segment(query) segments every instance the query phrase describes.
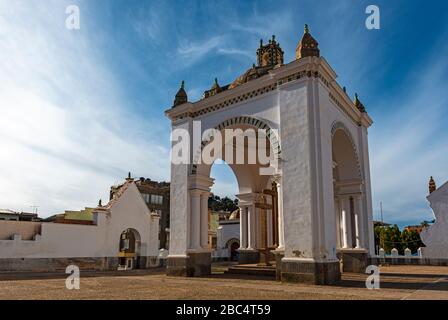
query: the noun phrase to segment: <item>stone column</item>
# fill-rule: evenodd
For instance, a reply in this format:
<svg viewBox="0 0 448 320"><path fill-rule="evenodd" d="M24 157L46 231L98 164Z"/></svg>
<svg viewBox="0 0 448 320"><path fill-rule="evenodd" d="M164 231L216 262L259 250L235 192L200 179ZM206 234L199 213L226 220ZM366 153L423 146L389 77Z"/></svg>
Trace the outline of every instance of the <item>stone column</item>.
<svg viewBox="0 0 448 320"><path fill-rule="evenodd" d="M341 226L341 212L339 204L339 199L335 197L334 202L335 217L337 229L336 230L336 237L337 245L340 249L343 245L342 245Z"/></svg>
<svg viewBox="0 0 448 320"><path fill-rule="evenodd" d="M284 233L283 204L282 189L281 180L281 176L280 178L277 182L278 202L278 234L279 236L278 241L279 239L278 248L280 250L284 250Z"/></svg>
<svg viewBox="0 0 448 320"><path fill-rule="evenodd" d="M202 248L205 249L209 249L208 242L208 232L209 228L208 221L208 202L209 192L205 191L203 191L200 196L201 204L201 208L200 213L201 211L200 224L200 243Z"/></svg>
<svg viewBox="0 0 448 320"><path fill-rule="evenodd" d="M363 196L359 195L354 198L355 204L355 228L356 244L356 248L363 248L364 244L362 239L364 232L363 227L362 206L362 197Z"/></svg>
<svg viewBox="0 0 448 320"><path fill-rule="evenodd" d="M246 209L247 211L247 206L241 206L240 209L240 249L246 249L248 245L248 239L247 220L247 214Z"/></svg>
<svg viewBox="0 0 448 320"><path fill-rule="evenodd" d="M350 204L348 199L344 197L340 197L340 205L342 220L342 228L343 232L342 237L342 242L343 248L349 248L350 246L350 241L349 237L350 225L349 212L349 208Z"/></svg>
<svg viewBox="0 0 448 320"><path fill-rule="evenodd" d="M255 249L256 247L256 239L255 235L256 231L255 224L255 209L254 205L250 205L247 207L248 211L248 244L247 248L250 249Z"/></svg>
<svg viewBox="0 0 448 320"><path fill-rule="evenodd" d="M191 210L190 241L190 249L200 249L201 235L200 231L201 219L201 190L195 189L190 190L191 202Z"/></svg>

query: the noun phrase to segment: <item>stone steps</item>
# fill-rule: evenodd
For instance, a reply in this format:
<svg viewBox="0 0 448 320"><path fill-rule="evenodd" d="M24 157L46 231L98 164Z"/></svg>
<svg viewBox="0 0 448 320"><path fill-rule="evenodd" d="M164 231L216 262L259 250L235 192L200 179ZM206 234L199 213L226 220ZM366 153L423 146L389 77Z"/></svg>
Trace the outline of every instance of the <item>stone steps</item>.
<svg viewBox="0 0 448 320"><path fill-rule="evenodd" d="M276 269L275 265L273 266L259 266L255 264L251 265L238 265L227 268L229 269L224 273L229 274L247 275L260 276L267 277L271 277L275 279L276 275Z"/></svg>

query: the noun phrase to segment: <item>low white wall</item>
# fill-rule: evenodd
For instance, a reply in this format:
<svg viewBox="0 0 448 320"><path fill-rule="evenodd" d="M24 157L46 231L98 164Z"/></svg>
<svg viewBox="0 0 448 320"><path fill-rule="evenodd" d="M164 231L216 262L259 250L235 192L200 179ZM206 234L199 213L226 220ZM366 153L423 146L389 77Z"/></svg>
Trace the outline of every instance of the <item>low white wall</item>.
<svg viewBox="0 0 448 320"><path fill-rule="evenodd" d="M240 224L238 223L224 223L219 225L217 232L217 249L222 249L226 248L228 241L232 239L236 239L240 242Z"/></svg>
<svg viewBox="0 0 448 320"><path fill-rule="evenodd" d="M112 206L109 213L101 212L94 214L98 225L83 225L48 223L38 223L42 233L35 236L35 240L23 240L19 235L13 240L0 240L0 258L36 258L117 257L119 252L120 235L124 230L131 228L136 229L141 238L140 256L158 256L158 239L159 217L152 215L134 183L130 183L128 187L121 196ZM22 225L16 225L16 232L23 233L28 239L30 231L38 225L32 222L18 222ZM5 220L0 226L4 225Z"/></svg>
<svg viewBox="0 0 448 320"><path fill-rule="evenodd" d="M20 234L23 240L32 240L36 234L41 234L41 222L32 222L14 221L8 220L10 221L0 221L0 240L11 240L15 234Z"/></svg>

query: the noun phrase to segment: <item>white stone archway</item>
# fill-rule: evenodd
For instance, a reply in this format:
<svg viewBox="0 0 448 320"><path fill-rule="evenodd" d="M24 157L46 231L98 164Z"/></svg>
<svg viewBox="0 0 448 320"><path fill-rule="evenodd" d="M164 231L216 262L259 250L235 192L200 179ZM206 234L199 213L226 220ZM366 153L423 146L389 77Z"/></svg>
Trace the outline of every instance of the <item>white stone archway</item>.
<svg viewBox="0 0 448 320"><path fill-rule="evenodd" d="M197 162L198 155L210 141L205 131L211 129L220 131L226 128L246 128L267 129L269 144L273 151L269 155L278 156L278 161L268 175L259 174L262 165L246 163L230 165L238 179L241 214L241 250L253 250L260 246L256 231L251 233L250 225L256 225L255 203L259 203L261 193L275 182L277 201L278 223L273 234L269 236L276 245L277 271L283 281L301 281L322 284L332 284L340 279L340 249L364 250L362 260L373 251L373 234L367 128L373 123L357 96L351 101L346 92L336 81L336 74L320 53L317 42L305 27L305 32L296 50L296 60L283 64L283 52L274 38L257 50L258 63L236 79L233 83L221 87L216 80L211 89L204 92L204 98L194 103L189 102L183 83L176 96L173 106L165 114L171 119L173 132L184 131L188 133L188 163L171 163L171 245L167 265L167 274L194 276L210 273L210 253L206 248L206 210L208 194L213 181L210 177L210 165ZM360 195L356 211L358 231L353 248L342 248L337 226L342 219L338 218L340 202L334 201L353 187L352 197ZM344 158L345 150L349 150L350 157ZM194 136L199 134L200 140L198 144ZM224 138L224 145L231 141ZM179 142L173 138L173 145Z"/></svg>

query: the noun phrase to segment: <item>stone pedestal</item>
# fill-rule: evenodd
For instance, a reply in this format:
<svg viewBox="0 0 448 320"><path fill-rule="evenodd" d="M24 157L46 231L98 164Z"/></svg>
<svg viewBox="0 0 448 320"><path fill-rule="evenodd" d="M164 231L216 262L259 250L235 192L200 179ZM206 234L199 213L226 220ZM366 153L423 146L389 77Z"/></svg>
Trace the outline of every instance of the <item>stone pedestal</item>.
<svg viewBox="0 0 448 320"><path fill-rule="evenodd" d="M260 255L258 251L256 250L239 250L239 264L249 264L258 263L260 260Z"/></svg>
<svg viewBox="0 0 448 320"><path fill-rule="evenodd" d="M365 273L366 269L368 265L368 254L366 250L362 249L346 249L340 251L340 255L342 260L342 271L345 272L361 273Z"/></svg>
<svg viewBox="0 0 448 320"><path fill-rule="evenodd" d="M211 274L211 256L210 252L192 252L185 256L168 256L167 261L167 267L166 271L167 275L172 276L178 276L195 277L209 275Z"/></svg>
<svg viewBox="0 0 448 320"><path fill-rule="evenodd" d="M341 280L340 265L339 261L317 262L311 259L291 258L283 258L281 261L281 282L297 282L321 285L330 285L335 284Z"/></svg>
<svg viewBox="0 0 448 320"><path fill-rule="evenodd" d="M276 279L277 281L281 281L281 272L282 260L284 256L284 251L282 250L275 250L271 252L275 255L276 267Z"/></svg>

